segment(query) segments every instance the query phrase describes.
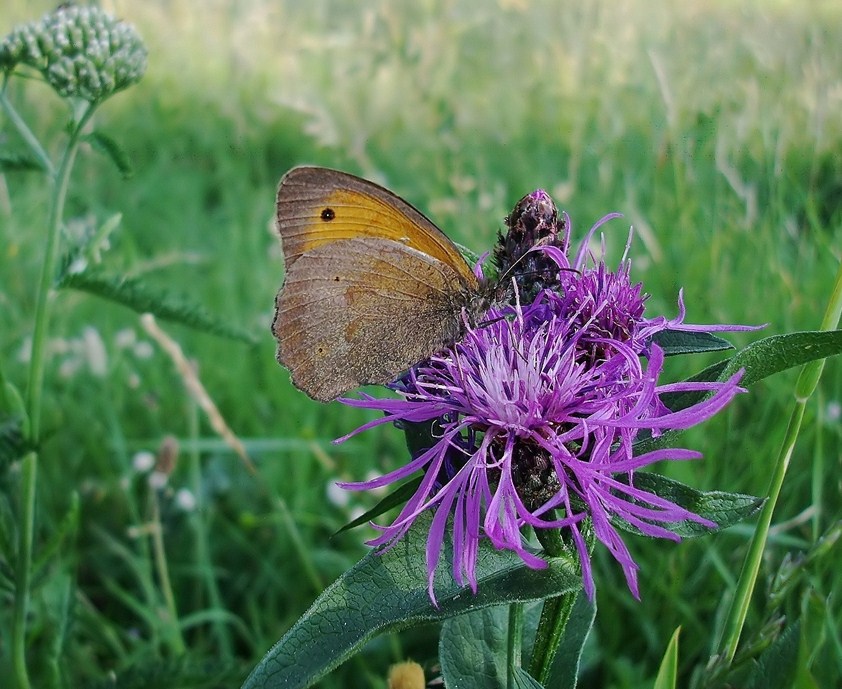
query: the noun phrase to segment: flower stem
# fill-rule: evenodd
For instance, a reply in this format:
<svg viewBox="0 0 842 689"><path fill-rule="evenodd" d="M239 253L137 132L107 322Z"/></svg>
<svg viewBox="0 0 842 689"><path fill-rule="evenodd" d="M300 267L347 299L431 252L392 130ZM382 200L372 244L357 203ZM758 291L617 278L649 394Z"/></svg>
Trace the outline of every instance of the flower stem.
<svg viewBox="0 0 842 689"><path fill-rule="evenodd" d="M543 685L547 681L551 667L571 614L577 595L576 591L545 600L542 610L536 634L529 671L532 677ZM540 529L535 531L545 552L552 557L564 554L565 550L560 533L557 529Z"/></svg>
<svg viewBox="0 0 842 689"><path fill-rule="evenodd" d="M544 602L535 641L530 669L530 673L536 680L542 684L546 682L559 645L570 617L577 593L573 592L549 599Z"/></svg>
<svg viewBox="0 0 842 689"><path fill-rule="evenodd" d="M507 643L508 670L507 675L507 689L512 689L516 686L515 681L515 668L521 667L521 651L522 645L524 620L522 603L513 603L509 608Z"/></svg>
<svg viewBox="0 0 842 689"><path fill-rule="evenodd" d="M26 660L26 621L29 604L29 590L32 568L31 561L34 527L34 510L37 469L37 454L29 451L21 461L22 487L22 516L19 534L19 559L16 569L16 584L12 643L14 671L18 689L31 689Z"/></svg>
<svg viewBox="0 0 842 689"><path fill-rule="evenodd" d="M6 83L4 83L0 95L0 105L11 123L14 125L21 137L27 144L30 148L40 164L48 175L52 177L55 173L54 167L52 161L34 134L25 123L23 119L13 106L6 96Z"/></svg>
<svg viewBox="0 0 842 689"><path fill-rule="evenodd" d="M186 651L186 646L181 632L178 614L167 561L166 550L164 545L159 498L157 491L153 490L151 498L152 504L152 524L151 535L154 560L167 612L166 631L170 648L176 656L182 656Z"/></svg>
<svg viewBox="0 0 842 689"><path fill-rule="evenodd" d="M57 258L63 211L70 175L78 148L80 135L96 106L90 103L77 122L70 136L57 173L52 175L53 186L48 219L45 252L37 294L29 375L29 386L27 400L27 440L30 447L37 448L40 437L40 414L45 362L45 349L49 319L49 303ZM22 464L22 492L19 547L16 569L15 613L12 644L14 651L15 674L19 689L29 689L30 684L26 662L26 621L29 605L33 539L35 520L35 497L37 489L37 473L38 453L34 449L24 457ZM3 92L1 100L4 109L36 153L47 161L46 169L51 173L54 168L33 135L8 102Z"/></svg>
<svg viewBox="0 0 842 689"><path fill-rule="evenodd" d="M210 516L203 490L201 462L198 443L194 443L189 455L189 468L192 492L196 500L196 506L191 520L195 533L195 544L196 564L204 579L211 609L215 611L225 610L216 579L210 548L210 539L208 533L208 523ZM232 642L225 623L219 619L212 621L212 630L219 646L220 654L224 660L230 660L233 656ZM198 440L199 430L198 406L191 401L189 421L190 435L193 440Z"/></svg>
<svg viewBox="0 0 842 689"><path fill-rule="evenodd" d="M36 445L40 437L40 418L45 362L45 348L49 318L49 304L55 272L64 207L70 175L78 149L80 135L84 127L94 112L95 104L89 104L78 121L71 134L57 173L54 178L53 195L49 208L48 227L44 258L38 288L33 335L28 394L29 440Z"/></svg>
<svg viewBox="0 0 842 689"><path fill-rule="evenodd" d="M761 512L755 532L746 557L734 597L727 618L719 655L730 665L735 655L759 572L763 553L767 541L772 518L800 429L807 402L815 390L824 367L824 360L817 360L804 365L795 386L795 403L778 457L768 491L768 498ZM842 314L842 263L840 263L831 297L821 325L821 330L833 330L837 328Z"/></svg>

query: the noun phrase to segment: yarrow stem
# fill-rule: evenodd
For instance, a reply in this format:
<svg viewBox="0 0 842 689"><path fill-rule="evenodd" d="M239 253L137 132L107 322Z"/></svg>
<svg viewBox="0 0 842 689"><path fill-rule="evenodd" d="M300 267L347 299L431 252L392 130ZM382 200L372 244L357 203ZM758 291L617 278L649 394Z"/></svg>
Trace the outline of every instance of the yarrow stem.
<svg viewBox="0 0 842 689"><path fill-rule="evenodd" d="M77 153L81 134L94 112L96 104L89 104L72 130L56 174L53 179L53 186L49 209L44 258L42 263L37 295L30 367L28 412L30 429L30 440L36 444L40 437L40 418L45 359L44 352L47 336L51 293L56 267L64 208L70 177Z"/></svg>
<svg viewBox="0 0 842 689"><path fill-rule="evenodd" d="M16 28L0 44L0 67L3 77L0 105L50 178L51 186L44 254L37 290L30 361L24 432L30 451L22 461L21 484L22 497L12 638L14 671L18 687L27 689L31 686L26 660L26 621L29 607L38 462L38 446L41 435L41 412L50 306L57 263L64 208L70 178L82 134L98 105L115 93L140 80L146 68L146 49L134 28L117 20L97 7L61 6L40 20ZM8 78L21 68L36 71L59 95L67 100L73 114L69 137L57 169L44 148L7 99Z"/></svg>
<svg viewBox="0 0 842 689"><path fill-rule="evenodd" d="M78 148L80 134L95 109L95 104L90 104L72 131L57 172L53 179L52 196L50 202L45 250L37 294L29 374L27 439L32 447L36 447L40 439L40 421L45 363L45 347L48 331L50 301L57 258L64 206L71 172ZM26 619L29 607L29 585L31 576L38 452L33 450L27 456L22 474L22 493L24 497L22 508L16 583L15 617L13 629L14 662L19 688L30 687L25 655L26 641Z"/></svg>
<svg viewBox="0 0 842 689"><path fill-rule="evenodd" d="M0 90L0 103L9 120L32 151L47 174L51 177L55 175L55 171L52 160L41 145L40 142L8 99L6 92L9 76L7 72L4 76L3 86Z"/></svg>

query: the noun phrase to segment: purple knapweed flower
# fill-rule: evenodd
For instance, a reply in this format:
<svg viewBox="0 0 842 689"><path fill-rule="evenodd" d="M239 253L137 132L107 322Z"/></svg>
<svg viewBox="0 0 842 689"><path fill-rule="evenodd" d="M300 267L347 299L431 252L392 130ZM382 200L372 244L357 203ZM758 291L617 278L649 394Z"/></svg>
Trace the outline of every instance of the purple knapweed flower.
<svg viewBox="0 0 842 689"><path fill-rule="evenodd" d="M634 484L634 471L657 461L695 459L702 455L686 449L660 449L634 456L633 444L641 433L656 435L671 429L685 429L711 417L740 392L738 373L725 382L659 383L665 353L651 339L662 330L738 330L740 326L685 326L682 298L677 319L645 318L642 286L630 282L630 262L624 257L616 271L590 256L587 247L593 233L610 215L592 227L572 264L567 257L571 224L565 213L559 218L544 191L522 198L517 208L533 208L544 221L524 223L520 213L512 213L519 227L550 229L530 239L535 257L518 247L496 252L507 271L525 264L540 272L543 285L532 300L490 309L483 323L469 328L461 341L416 366L393 387L399 399L344 399L346 405L383 411L386 415L364 425L350 435L386 422L436 422L437 432L432 445L396 471L366 482L343 484L348 489L368 489L390 485L422 470L421 484L394 521L370 545L393 545L424 510L435 509L427 546L428 589L434 602L433 577L443 548L445 529L452 516L453 576L476 591L477 547L481 538L488 538L495 548L516 551L527 565L536 569L547 564L525 546L522 527L562 529L579 553L586 595L593 597L594 587L589 554L583 532L584 520L589 518L595 536L621 565L632 593L639 598L636 564L611 520L618 517L648 536L680 540L666 525L689 520L714 528L714 523ZM708 396L687 408L673 412L661 400L666 393L704 392ZM529 269L509 276L520 286Z"/></svg>

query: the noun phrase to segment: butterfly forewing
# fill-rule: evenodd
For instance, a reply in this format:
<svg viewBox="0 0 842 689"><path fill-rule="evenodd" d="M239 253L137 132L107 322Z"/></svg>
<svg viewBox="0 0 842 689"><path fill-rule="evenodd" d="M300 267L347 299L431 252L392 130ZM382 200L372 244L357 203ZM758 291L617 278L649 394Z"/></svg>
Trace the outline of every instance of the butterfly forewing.
<svg viewBox="0 0 842 689"><path fill-rule="evenodd" d="M415 249L451 266L466 280L474 279L471 270L453 243L428 219L410 204L388 190L371 182L340 171L313 167L299 167L293 169L284 176L279 186L277 201L277 220L287 265L294 263L301 255L324 244L359 237L368 237L393 240Z"/></svg>

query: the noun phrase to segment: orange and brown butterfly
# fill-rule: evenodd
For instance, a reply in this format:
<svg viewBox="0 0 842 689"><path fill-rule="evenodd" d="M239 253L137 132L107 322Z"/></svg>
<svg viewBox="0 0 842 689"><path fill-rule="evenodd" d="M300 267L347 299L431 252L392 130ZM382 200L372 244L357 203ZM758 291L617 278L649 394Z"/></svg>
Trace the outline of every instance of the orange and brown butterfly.
<svg viewBox="0 0 842 689"><path fill-rule="evenodd" d="M272 330L278 341L277 359L290 370L294 385L316 400L329 401L362 384L388 384L409 368L457 340L464 333L466 319L474 324L496 300L497 286L477 277L452 241L416 208L381 186L347 173L319 167L296 167L281 178L277 195L276 218L285 260L285 278L277 299Z"/></svg>

